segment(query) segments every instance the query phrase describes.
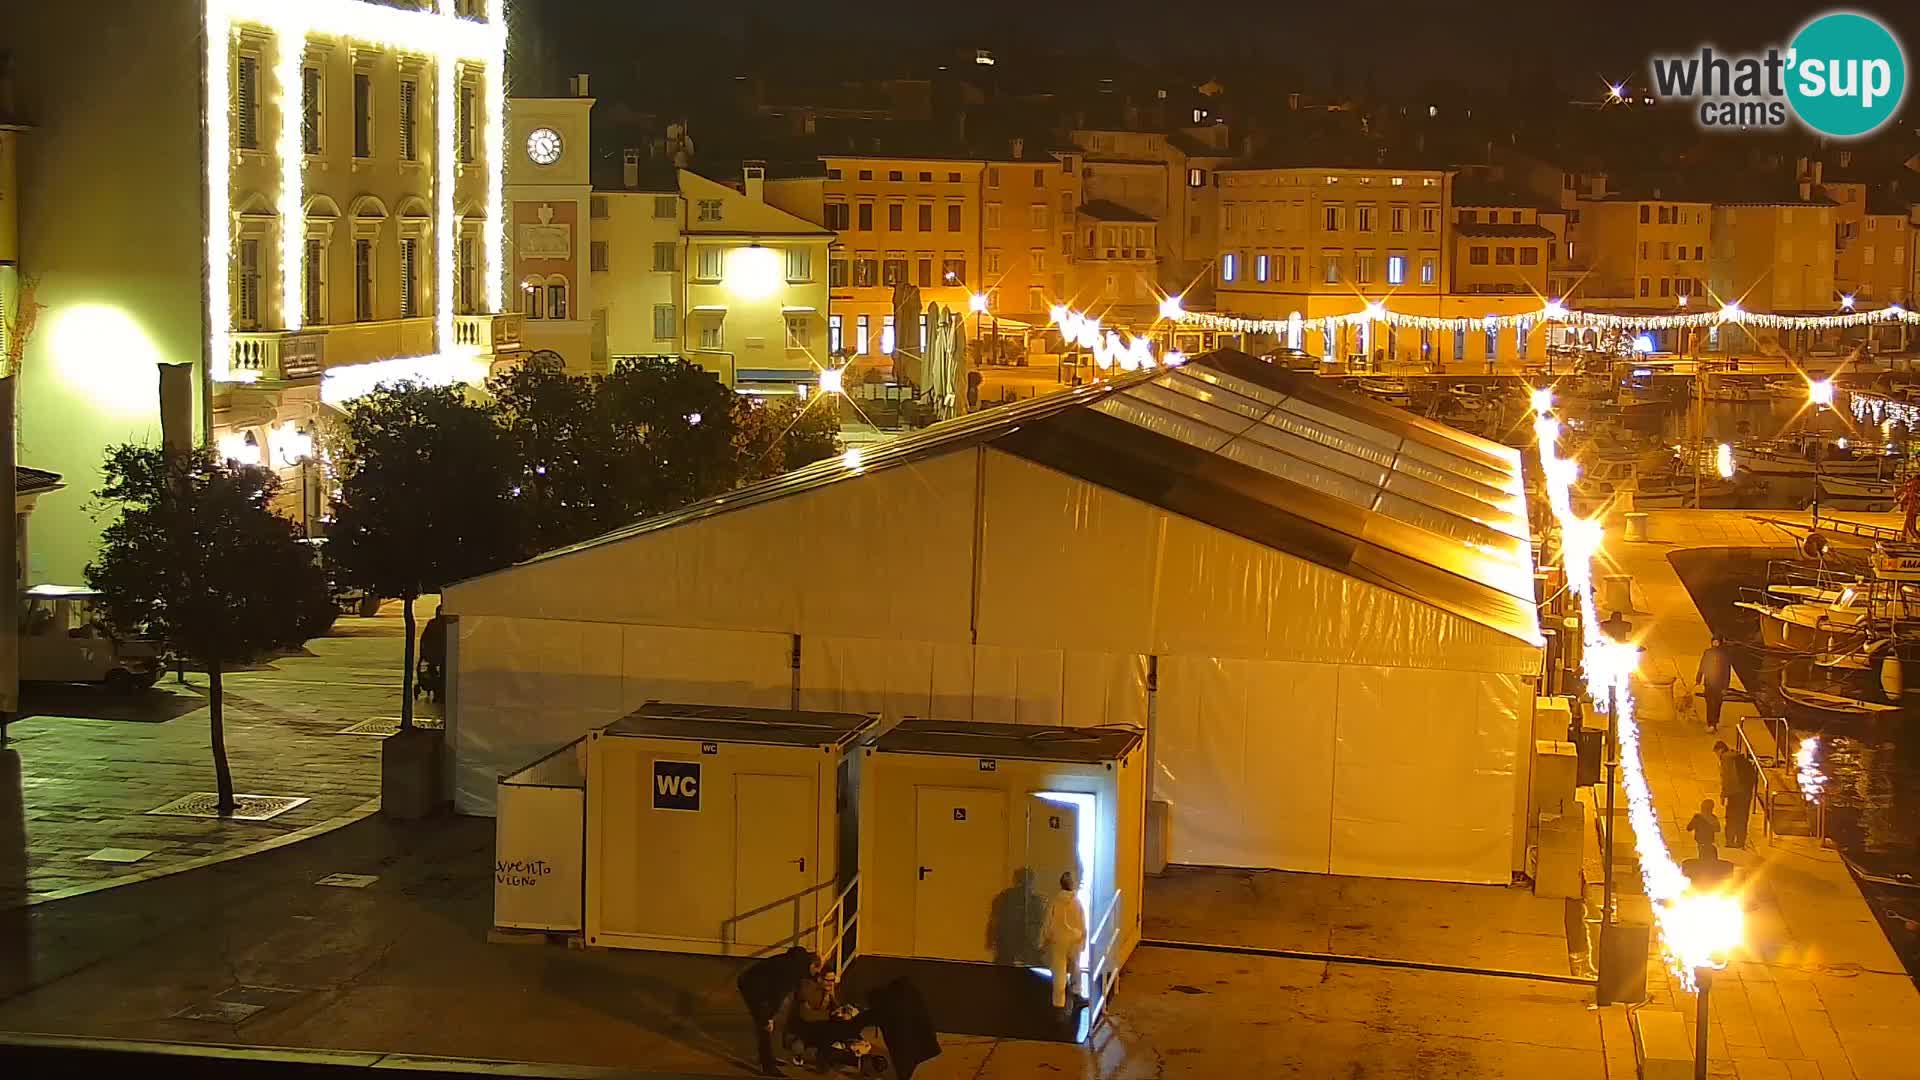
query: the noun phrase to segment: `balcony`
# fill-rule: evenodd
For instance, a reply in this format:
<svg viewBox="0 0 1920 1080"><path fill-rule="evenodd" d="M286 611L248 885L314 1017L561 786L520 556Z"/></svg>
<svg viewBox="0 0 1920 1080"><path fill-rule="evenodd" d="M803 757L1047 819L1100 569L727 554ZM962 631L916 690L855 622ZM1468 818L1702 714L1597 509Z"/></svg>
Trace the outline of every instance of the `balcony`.
<svg viewBox="0 0 1920 1080"><path fill-rule="evenodd" d="M456 346L475 348L482 353L501 353L517 351L521 348L524 316L518 313L502 313L498 314L455 315L454 337Z"/></svg>
<svg viewBox="0 0 1920 1080"><path fill-rule="evenodd" d="M290 332L275 330L271 331L234 331L230 336L230 368L242 378L251 377L260 381L283 381L317 377L324 367L326 334L324 330Z"/></svg>

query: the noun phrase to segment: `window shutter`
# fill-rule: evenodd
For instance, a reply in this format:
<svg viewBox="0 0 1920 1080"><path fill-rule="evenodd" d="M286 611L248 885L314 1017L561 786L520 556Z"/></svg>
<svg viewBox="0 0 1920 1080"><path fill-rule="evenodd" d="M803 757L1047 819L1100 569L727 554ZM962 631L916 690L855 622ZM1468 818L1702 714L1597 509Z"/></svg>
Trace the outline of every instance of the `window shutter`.
<svg viewBox="0 0 1920 1080"><path fill-rule="evenodd" d="M235 108L238 114L236 130L239 146L246 149L258 149L257 91L258 59L250 56L241 56L238 60L234 90L235 98Z"/></svg>
<svg viewBox="0 0 1920 1080"><path fill-rule="evenodd" d="M417 84L411 80L401 82L399 90L400 122L400 155L403 160L413 161L417 158L416 135L416 114Z"/></svg>
<svg viewBox="0 0 1920 1080"><path fill-rule="evenodd" d="M303 152L309 154L320 153L320 71L315 68L307 67L302 69L302 138Z"/></svg>
<svg viewBox="0 0 1920 1080"><path fill-rule="evenodd" d="M401 305L403 317L412 317L416 315L415 277L416 249L417 241L405 238L401 243Z"/></svg>

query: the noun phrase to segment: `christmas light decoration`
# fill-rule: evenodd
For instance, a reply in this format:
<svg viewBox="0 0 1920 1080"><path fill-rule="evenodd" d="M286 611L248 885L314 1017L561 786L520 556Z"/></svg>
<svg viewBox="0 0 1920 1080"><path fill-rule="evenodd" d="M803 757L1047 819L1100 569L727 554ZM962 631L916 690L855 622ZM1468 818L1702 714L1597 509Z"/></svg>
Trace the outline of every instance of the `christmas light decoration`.
<svg viewBox="0 0 1920 1080"><path fill-rule="evenodd" d="M382 384L401 381L412 381L434 386L483 384L489 372L489 363L470 351L414 357L404 357L326 369L321 382L321 398L327 404L341 406L370 392Z"/></svg>
<svg viewBox="0 0 1920 1080"><path fill-rule="evenodd" d="M1050 310L1052 321L1066 343L1090 350L1097 368L1107 371L1117 365L1125 372L1158 366L1151 341L1145 337L1132 337L1123 340L1120 334L1112 330L1103 330L1099 319L1081 314L1061 305L1054 305Z"/></svg>
<svg viewBox="0 0 1920 1080"><path fill-rule="evenodd" d="M440 353L385 362L416 370L437 361L456 365L441 374L443 382L466 381L461 363L470 359L454 346L454 255L457 232L452 195L458 154L456 68L463 61L481 64L487 87L485 139L488 176L486 303L492 313L504 311L504 84L506 33L504 0L488 0L486 23L456 16L437 3L433 12L399 8L356 0L206 0L206 172L209 212L206 226L208 341L212 377L219 382L254 381L259 373L234 369L230 363L233 314L228 274L233 263L232 170L238 154L233 144L231 42L243 26L269 30L275 37L270 93L280 122L275 144L280 188L276 202L281 286L279 321L284 330L299 330L304 323L304 161L301 72L308 35L335 37L429 57L436 65L437 166L435 179L436 325ZM339 383L358 384L359 376L346 376Z"/></svg>
<svg viewBox="0 0 1920 1080"><path fill-rule="evenodd" d="M1900 322L1920 324L1920 316L1895 305L1863 311L1850 308L1841 314L1812 316L1786 316L1746 311L1736 302L1730 302L1713 311L1678 314L1619 314L1583 311L1566 307L1561 300L1549 300L1536 310L1518 313L1449 317L1417 315L1391 311L1382 300L1372 300L1353 313L1321 316L1329 334L1338 326L1383 322L1391 326L1443 332L1510 329L1547 323L1635 332L1710 327L1731 323L1766 329L1815 330L1850 328ZM1200 329L1238 333L1282 334L1288 331L1289 319L1184 311L1175 318Z"/></svg>

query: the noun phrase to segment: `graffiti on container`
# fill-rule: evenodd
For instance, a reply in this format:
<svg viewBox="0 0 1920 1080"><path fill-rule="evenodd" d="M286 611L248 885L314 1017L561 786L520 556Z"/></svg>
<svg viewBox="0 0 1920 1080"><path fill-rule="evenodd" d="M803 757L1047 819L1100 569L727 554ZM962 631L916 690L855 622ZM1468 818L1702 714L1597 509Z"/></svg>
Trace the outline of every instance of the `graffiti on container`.
<svg viewBox="0 0 1920 1080"><path fill-rule="evenodd" d="M496 884L510 886L529 886L537 884L540 879L553 873L553 868L543 859L503 859L496 861Z"/></svg>

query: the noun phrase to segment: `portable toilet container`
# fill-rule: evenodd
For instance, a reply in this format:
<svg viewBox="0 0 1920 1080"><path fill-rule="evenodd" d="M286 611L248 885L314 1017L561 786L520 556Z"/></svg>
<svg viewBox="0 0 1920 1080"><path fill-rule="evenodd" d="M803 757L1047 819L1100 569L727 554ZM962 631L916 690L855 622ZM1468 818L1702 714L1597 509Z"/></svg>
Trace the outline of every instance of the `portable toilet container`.
<svg viewBox="0 0 1920 1080"><path fill-rule="evenodd" d="M933 998L947 988L972 988L949 1003L932 1002L943 1030L1022 1037L1052 1037L1020 1029L1026 1018L1045 1017L1049 987L1038 933L1063 871L1073 870L1088 931L1076 992L1091 999L1093 1019L1141 935L1146 770L1142 734L1134 728L1064 728L911 719L870 741L862 751L858 953L852 981L863 984L907 973ZM1003 1016L970 1026L962 1018L988 999L1008 1004ZM939 964L941 971L902 970Z"/></svg>
<svg viewBox="0 0 1920 1080"><path fill-rule="evenodd" d="M798 943L818 948L815 929L838 918L845 887L852 883L857 826L854 748L877 721L865 715L654 702L588 736L586 750L585 934L587 945L710 954L756 954Z"/></svg>

